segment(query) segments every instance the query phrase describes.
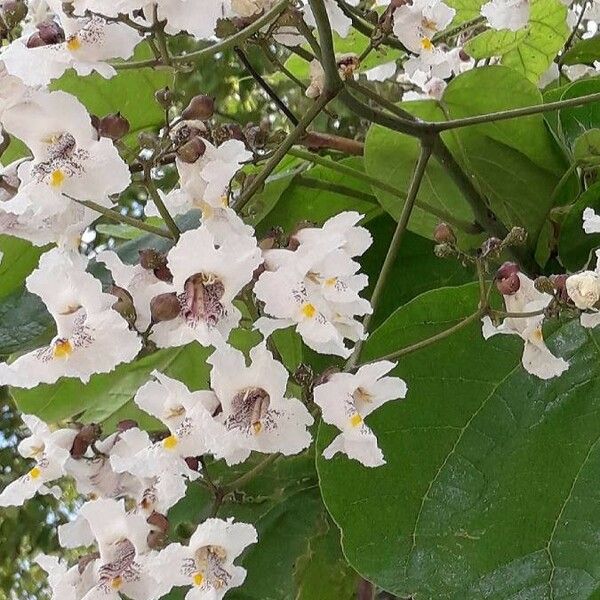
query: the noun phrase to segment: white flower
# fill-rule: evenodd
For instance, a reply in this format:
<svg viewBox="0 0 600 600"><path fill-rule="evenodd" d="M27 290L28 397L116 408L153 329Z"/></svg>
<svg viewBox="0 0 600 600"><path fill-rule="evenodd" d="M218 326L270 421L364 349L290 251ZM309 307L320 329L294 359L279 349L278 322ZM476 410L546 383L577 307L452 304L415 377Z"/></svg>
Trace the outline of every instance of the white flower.
<svg viewBox="0 0 600 600"><path fill-rule="evenodd" d="M28 290L41 297L56 322L57 334L49 345L17 358L12 364L0 364L0 383L30 388L40 383L53 383L61 377L76 377L86 383L94 373L111 372L119 363L131 361L141 349L141 343L136 333L129 330L126 321L111 308L115 301L114 296L102 292L101 282L86 272L87 261L83 256L54 249L41 256L39 267L26 280Z"/></svg>
<svg viewBox="0 0 600 600"><path fill-rule="evenodd" d="M374 467L386 464L383 455L378 446L375 434L364 422L364 418L386 402L406 396L407 388L405 383L401 378L384 376L395 367L395 363L386 360L362 366L355 374L345 373L334 373L326 383L316 386L314 390L314 402L320 406L323 420L338 427L341 432L323 452L323 456L328 459L332 458L336 453L341 452L369 467Z"/></svg>
<svg viewBox="0 0 600 600"><path fill-rule="evenodd" d="M69 457L72 444L76 434L74 430L64 429L52 432L44 422L32 415L22 415L23 421L31 432L31 436L21 441L18 447L19 453L26 458L34 459L36 464L27 474L14 481L5 488L0 495L0 506L7 506L22 505L24 501L31 498L37 493L58 495L60 490L56 488L50 488L45 485L60 478L65 474L64 465Z"/></svg>
<svg viewBox="0 0 600 600"><path fill-rule="evenodd" d="M66 212L72 212L74 203L68 197L84 200L92 200L109 207L111 206L109 196L123 191L131 182L128 166L120 157L111 140L102 137L99 141L85 107L71 95L59 92L37 92L28 103L19 104L18 109L7 111L4 116L5 129L25 143L33 153L33 160L21 162L18 168L19 188L14 197L3 203L3 210L17 215L31 214L38 219L56 218Z"/></svg>
<svg viewBox="0 0 600 600"><path fill-rule="evenodd" d="M96 71L105 78L116 76L116 70L105 61L115 58L127 59L132 56L134 48L142 40L136 30L122 23L110 23L98 16L75 18L68 18L60 9L61 1L51 0L50 3L54 8L65 34L65 41L54 44L27 48L29 34L12 42L2 54L2 58L9 73L17 77L30 86L44 85L63 75L67 69L72 68L81 76L89 75L92 71Z"/></svg>
<svg viewBox="0 0 600 600"><path fill-rule="evenodd" d="M456 13L455 9L449 7L443 2L439 0L413 0L412 4L405 4L394 10L394 33L409 51L419 54L425 54L432 53L436 50L433 44L432 39L435 34L445 29L452 21Z"/></svg>
<svg viewBox="0 0 600 600"><path fill-rule="evenodd" d="M355 275L360 266L351 257L363 252L370 243L370 235L362 228L354 227L353 222L357 213L343 213L327 223L321 230L311 228L298 232L295 237L301 242L297 250L273 250L265 253L265 264L270 271L262 273L254 289L257 298L264 303L265 316L258 319L254 325L266 337L278 329L294 326L306 344L317 352L348 357L352 351L343 344L345 338L355 341L364 337L363 327L354 317L371 313L370 303L359 296L359 292L367 286L368 280L367 275Z"/></svg>
<svg viewBox="0 0 600 600"><path fill-rule="evenodd" d="M311 442L311 436L307 428L313 423L313 419L306 407L297 398L285 398L288 374L284 366L275 360L263 342L250 350L250 363L247 367L243 353L227 345L218 347L208 360L212 366L211 385L220 403L222 410L215 418L222 426L212 430L213 439L210 443L210 451L218 458L225 458L228 464L234 464L247 459L252 450L265 453L280 452L285 455L297 454L309 446Z"/></svg>
<svg viewBox="0 0 600 600"><path fill-rule="evenodd" d="M184 384L154 370L153 375L156 380L148 382L138 390L134 400L141 409L160 420L168 429L170 434L161 441L143 448L138 452L128 456L111 457L111 463L118 472L127 471L141 477L156 477L160 479L175 474L184 475L191 479L197 478L198 473L190 470L184 458L200 456L208 451L206 436L206 424L212 420L212 415L218 406L218 401L213 393L208 391L190 392Z"/></svg>
<svg viewBox="0 0 600 600"><path fill-rule="evenodd" d="M227 189L233 177L240 169L245 161L249 160L252 154L246 150L245 146L240 140L229 140L216 147L207 140L203 140L206 146L206 150L203 156L194 163L188 163L176 158L176 164L179 175L180 185L179 189L175 189L164 197L165 204L172 214L176 215L185 213L192 209L197 208L210 213L212 209L219 209L227 207ZM146 211L147 216L158 216L159 214L154 204L147 204Z"/></svg>
<svg viewBox="0 0 600 600"><path fill-rule="evenodd" d="M4 112L18 105L25 100L35 91L24 85L20 79L9 74L3 61L4 52L0 52L0 125L2 122Z"/></svg>
<svg viewBox="0 0 600 600"><path fill-rule="evenodd" d="M129 293L133 301L136 313L135 325L138 331L145 331L150 324L151 320L150 302L154 297L171 291L171 285L157 278L152 271L144 268L140 265L125 265L114 251L102 251L96 257L97 262L103 263L110 271L115 284Z"/></svg>
<svg viewBox="0 0 600 600"><path fill-rule="evenodd" d="M589 234L596 233L600 233L600 216L596 214L592 208L586 207L583 213L583 228L585 233Z"/></svg>
<svg viewBox="0 0 600 600"><path fill-rule="evenodd" d="M497 334L519 335L525 341L522 359L522 363L526 371L542 379L549 379L559 375L568 369L569 363L563 359L553 355L547 347L544 341L542 327L544 314L531 317L506 317L499 327L495 327L487 315L482 319L483 325L482 332L485 339ZM552 299L551 295L537 291L532 280L522 273L518 273L520 284L518 291L511 295L504 295L506 311L512 313L534 312L546 308Z"/></svg>
<svg viewBox="0 0 600 600"><path fill-rule="evenodd" d="M246 575L246 569L235 565L234 561L246 547L257 542L257 534L253 525L242 523L234 523L232 519L224 520L211 518L200 524L190 539L188 547L173 543L162 551L155 561L156 567L171 586L193 586L186 596L186 600L221 600L227 591L242 584Z"/></svg>
<svg viewBox="0 0 600 600"><path fill-rule="evenodd" d="M486 17L490 26L494 29L516 31L526 26L529 20L529 0L491 0L482 6L480 11L482 16Z"/></svg>
<svg viewBox="0 0 600 600"><path fill-rule="evenodd" d="M270 10L275 3L275 0L231 0L231 10L234 15L244 18L251 17L261 12Z"/></svg>
<svg viewBox="0 0 600 600"><path fill-rule="evenodd" d="M165 31L169 34L174 34L184 31L201 40L207 40L213 38L218 20L226 16L227 2L223 0L204 0L200 3L191 4L188 0L160 0L156 2L158 19L168 21ZM150 8L146 9L146 19L152 14L152 3L145 2Z"/></svg>
<svg viewBox="0 0 600 600"><path fill-rule="evenodd" d="M48 583L52 593L51 600L81 600L94 586L93 563L93 559L88 562L81 573L78 563L69 569L64 563L55 557L41 554L35 557L35 561L48 575Z"/></svg>
<svg viewBox="0 0 600 600"><path fill-rule="evenodd" d="M146 539L150 530L144 515L126 513L123 502L110 499L101 499L85 503L78 512L81 523L79 541L80 545L89 545L90 540L95 540L101 557L94 564L95 585L83 598L83 600L111 599L118 600L121 593L134 600L150 600L161 597L167 590L148 568L148 548ZM69 540L73 543L77 543L77 538Z"/></svg>
<svg viewBox="0 0 600 600"><path fill-rule="evenodd" d="M574 303L576 307L582 310L592 309L600 299L600 275L594 271L584 271L570 276L566 280L566 288L568 296Z"/></svg>
<svg viewBox="0 0 600 600"><path fill-rule="evenodd" d="M154 326L151 338L159 347L179 346L197 340L203 345L211 345L227 339L232 329L237 326L241 317L240 311L233 305L233 301L243 287L251 281L254 271L262 261L261 254L254 237L233 235L217 247L214 236L204 224L197 229L185 232L176 245L168 254L168 266L173 276L173 290L179 295L181 306L180 316L172 320L159 323Z"/></svg>

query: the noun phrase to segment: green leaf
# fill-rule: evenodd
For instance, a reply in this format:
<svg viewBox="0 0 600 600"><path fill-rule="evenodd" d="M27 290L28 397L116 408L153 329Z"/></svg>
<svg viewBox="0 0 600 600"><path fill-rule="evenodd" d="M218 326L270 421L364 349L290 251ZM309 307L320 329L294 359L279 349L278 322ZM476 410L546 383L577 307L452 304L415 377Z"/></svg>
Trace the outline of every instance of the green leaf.
<svg viewBox="0 0 600 600"><path fill-rule="evenodd" d="M129 138L133 140L135 134L145 129L156 127L164 122L164 111L154 99L156 90L173 85L173 72L169 69L165 70L145 68L143 69L131 69L118 71L116 76L107 80L95 73L83 78L71 70L51 84L51 89L64 91L75 95L86 107L90 113L101 116L111 113L119 112L130 122L130 131ZM141 60L150 57L149 49L141 43L136 50L133 60Z"/></svg>
<svg viewBox="0 0 600 600"><path fill-rule="evenodd" d="M524 28L514 32L507 30L496 31L491 29L480 34L465 44L465 51L471 56L477 59L500 56L502 64L517 70L533 82L537 83L541 74L545 72L563 46L569 35L569 28L566 23L567 7L558 0L532 0L530 7L530 17L528 25Z"/></svg>
<svg viewBox="0 0 600 600"><path fill-rule="evenodd" d="M6 356L18 351L26 351L37 348L51 338L54 330L54 321L47 311L45 306L38 297L23 290L19 290L7 297L2 298L0 302L0 355Z"/></svg>
<svg viewBox="0 0 600 600"><path fill-rule="evenodd" d="M567 65L582 64L592 65L596 61L600 59L600 35L595 36L590 38L579 40L562 56L562 63Z"/></svg>
<svg viewBox="0 0 600 600"><path fill-rule="evenodd" d="M600 367L598 334L582 329L575 320L559 329L550 344L572 363L564 376L545 382L525 373L520 363L523 342L514 337L484 341L477 322L438 344L404 357L394 373L405 378L409 389L407 400L388 403L368 420L378 437L388 465L373 470L342 457L317 462L323 496L330 512L342 531L344 552L351 564L363 575L394 594L426 599L451 598L465 600L521 598L533 600L554 598L587 599L600 591L600 562L595 534L600 526L600 506L597 499L597 477L600 467L600 421L590 417L598 412ZM452 325L472 312L478 301L474 286L430 291L399 310L367 340L365 359L373 359ZM330 441L333 432L322 426L319 436L319 449Z"/></svg>
<svg viewBox="0 0 600 600"><path fill-rule="evenodd" d="M600 163L600 129L594 128L585 132L577 138L575 140L573 148L573 157L578 163L585 164L596 164Z"/></svg>
<svg viewBox="0 0 600 600"><path fill-rule="evenodd" d="M485 2L485 0L448 0L444 3L456 10L456 14L452 22L452 26L453 26L481 17L480 11L482 6Z"/></svg>
<svg viewBox="0 0 600 600"><path fill-rule="evenodd" d="M540 114L517 119L456 129L450 133L461 153L456 156L468 174L474 177L482 193L488 200L493 211L507 227L522 226L528 231L531 249L535 248L539 234L551 208L552 193L569 166L561 150L548 130ZM502 66L492 66L464 73L452 81L446 89L441 102L451 118L459 118L541 103L542 99L538 89L517 72ZM572 194L577 181L574 176L565 187L565 195Z"/></svg>
<svg viewBox="0 0 600 600"><path fill-rule="evenodd" d="M589 261L594 250L600 246L600 234L586 234L583 229L583 213L587 206L600 213L600 183L595 183L584 192L571 207L562 224L559 239L559 255L562 263L569 271L576 271L583 268Z"/></svg>
<svg viewBox="0 0 600 600"><path fill-rule="evenodd" d="M403 198L373 187L373 192L385 210L396 219L400 217L419 152L419 143L415 138L397 133L383 127L371 125L365 143L365 166L368 174L403 191ZM431 239L435 228L441 219L422 207L425 203L433 206L435 210L441 210L465 221L473 221L473 213L459 190L440 164L433 159L428 163L425 176L417 196L418 205L414 208L408 226L409 230ZM435 121L445 120L446 116L437 104L432 101L402 103L402 107L424 120Z"/></svg>
<svg viewBox="0 0 600 600"><path fill-rule="evenodd" d="M600 107L598 101L580 106L563 108L558 113L561 133L564 140L570 147L574 144L576 139L589 130L600 127ZM600 92L600 78L590 78L574 82L562 93L561 100L575 98L594 93Z"/></svg>
<svg viewBox="0 0 600 600"><path fill-rule="evenodd" d="M0 299L15 292L21 288L25 279L37 266L39 258L46 248L42 248L34 246L29 242L19 238L6 235L0 235L0 252L3 255L0 261Z"/></svg>
<svg viewBox="0 0 600 600"><path fill-rule="evenodd" d="M380 208L371 192L370 186L361 181L318 165L303 172L302 177L296 177L289 185L275 206L258 225L257 230L259 237L265 234L273 227L280 227L289 234L301 221L309 221L320 224L343 210L355 210L366 215L367 221L381 212ZM364 169L361 157L343 159L340 163L360 170ZM308 187L314 179L323 189ZM353 192L360 197L350 196Z"/></svg>

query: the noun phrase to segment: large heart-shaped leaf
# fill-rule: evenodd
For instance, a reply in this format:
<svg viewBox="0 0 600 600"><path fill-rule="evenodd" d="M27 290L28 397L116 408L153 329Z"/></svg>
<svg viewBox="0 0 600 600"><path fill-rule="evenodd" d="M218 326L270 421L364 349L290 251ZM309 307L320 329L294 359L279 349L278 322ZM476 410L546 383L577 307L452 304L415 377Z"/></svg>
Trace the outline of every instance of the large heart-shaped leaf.
<svg viewBox="0 0 600 600"><path fill-rule="evenodd" d="M407 400L390 403L374 414L369 423L377 433L388 464L372 471L342 457L317 461L325 504L342 530L345 555L360 573L398 595L427 599L588 599L600 590L600 557L596 533L600 525L596 483L600 467L600 422L594 417L599 409L600 343L597 333L586 331L575 321L560 328L550 341L555 350L572 363L563 377L545 382L525 373L520 363L521 341L514 338L483 340L477 322L437 344L403 358L395 373L405 378L409 388ZM446 328L475 310L478 292L471 286L430 291L397 311L373 335L365 347L365 359L372 359ZM329 427L321 427L319 448L333 439Z"/></svg>

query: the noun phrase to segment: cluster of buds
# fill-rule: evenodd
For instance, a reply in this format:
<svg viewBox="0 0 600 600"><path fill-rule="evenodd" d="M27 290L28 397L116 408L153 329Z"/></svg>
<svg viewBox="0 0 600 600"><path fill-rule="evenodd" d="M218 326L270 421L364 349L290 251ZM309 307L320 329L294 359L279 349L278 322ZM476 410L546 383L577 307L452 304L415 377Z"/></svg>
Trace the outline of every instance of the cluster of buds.
<svg viewBox="0 0 600 600"><path fill-rule="evenodd" d="M0 39L7 36L11 31L17 27L28 14L28 6L24 0L5 0L0 3Z"/></svg>

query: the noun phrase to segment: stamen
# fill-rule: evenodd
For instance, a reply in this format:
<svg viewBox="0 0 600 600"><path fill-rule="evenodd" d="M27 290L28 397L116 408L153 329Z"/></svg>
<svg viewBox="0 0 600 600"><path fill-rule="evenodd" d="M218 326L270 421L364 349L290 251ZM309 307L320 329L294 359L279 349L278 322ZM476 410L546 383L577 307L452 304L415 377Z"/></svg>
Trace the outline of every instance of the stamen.
<svg viewBox="0 0 600 600"><path fill-rule="evenodd" d="M428 51L433 50L434 46L430 38L426 37L423 37L421 41L421 45L423 49Z"/></svg>
<svg viewBox="0 0 600 600"><path fill-rule="evenodd" d="M67 46L68 50L72 52L80 49L82 45L81 40L76 35L71 37L70 37L67 42Z"/></svg>
<svg viewBox="0 0 600 600"><path fill-rule="evenodd" d="M248 432L252 430L254 434L259 434L265 425L269 426L270 422L269 415L270 396L266 390L259 388L246 388L237 393L232 400L232 414L226 419L226 426L230 429L238 428Z"/></svg>
<svg viewBox="0 0 600 600"><path fill-rule="evenodd" d="M195 572L192 577L194 585L198 587L201 587L205 579L204 575L199 572Z"/></svg>

